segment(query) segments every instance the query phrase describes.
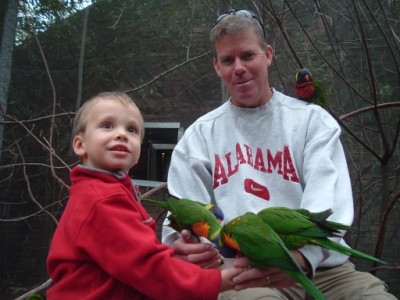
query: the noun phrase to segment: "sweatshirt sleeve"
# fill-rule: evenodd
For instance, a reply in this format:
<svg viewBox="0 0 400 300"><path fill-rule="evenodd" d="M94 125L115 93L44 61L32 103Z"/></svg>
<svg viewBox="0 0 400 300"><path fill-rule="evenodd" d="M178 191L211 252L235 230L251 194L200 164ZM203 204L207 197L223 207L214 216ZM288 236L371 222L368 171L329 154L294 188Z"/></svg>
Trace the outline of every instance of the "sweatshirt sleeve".
<svg viewBox="0 0 400 300"><path fill-rule="evenodd" d="M197 143L191 143L187 141L187 135L183 137L175 148L172 155L171 162L168 174L168 189L169 193L179 198L184 198L195 199L204 203L215 203L215 199L212 187L212 175L208 168L210 168L208 159L204 155L204 159L191 157L187 154L193 150L187 148L190 148L191 144L197 148L204 147L204 144ZM170 245L181 236L174 230L166 226L163 226L162 233L162 243ZM197 149L196 153L207 153L207 149ZM168 224L168 220L166 219L163 224Z"/></svg>
<svg viewBox="0 0 400 300"><path fill-rule="evenodd" d="M86 255L91 258L104 269L107 273L153 299L217 299L221 278L220 270L203 270L197 266L178 259L174 258L172 249L165 245L159 243L155 234L149 225L144 223L139 209L140 204L131 200L123 193L114 193L111 197L107 197L97 202L93 207L85 220L82 224L75 241L77 251L81 252L80 255Z"/></svg>
<svg viewBox="0 0 400 300"><path fill-rule="evenodd" d="M302 199L301 207L317 212L330 208L334 211L329 220L345 224L350 226L353 220L353 216L354 210L353 205L351 184L345 156L340 139L340 135L341 131L335 120L325 112L323 112L311 118L307 132L306 142L304 151L303 170L304 191ZM312 277L315 273L315 269L319 266L326 260L334 260L338 255L342 255L317 246L305 246L299 250L309 260L313 270ZM332 238L336 242L344 243L343 238Z"/></svg>

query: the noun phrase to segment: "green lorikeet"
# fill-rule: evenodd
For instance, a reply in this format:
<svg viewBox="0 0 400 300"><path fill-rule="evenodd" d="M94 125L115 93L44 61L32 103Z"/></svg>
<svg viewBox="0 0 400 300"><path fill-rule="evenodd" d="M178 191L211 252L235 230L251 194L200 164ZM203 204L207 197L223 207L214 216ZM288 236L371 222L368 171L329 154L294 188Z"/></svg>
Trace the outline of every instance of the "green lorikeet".
<svg viewBox="0 0 400 300"><path fill-rule="evenodd" d="M248 212L241 216L235 218L222 227L220 235L220 246L226 245L237 250L249 259L252 266L256 268L275 267L279 268L296 281L300 283L311 295L317 299L326 299L323 295L304 273L302 269L276 232L269 227L258 215Z"/></svg>
<svg viewBox="0 0 400 300"><path fill-rule="evenodd" d="M305 68L296 71L296 80L294 88L297 96L302 100L312 103L318 104L326 110L329 111L329 108L327 102L326 96L321 83L317 80L313 79L313 78L309 70Z"/></svg>
<svg viewBox="0 0 400 300"><path fill-rule="evenodd" d="M141 199L141 200L166 209L170 212L168 219L171 223L167 225L180 233L183 229L188 229L197 237L201 236L206 238L211 241L217 237L221 228L220 224L223 219L223 213L219 208L211 204L206 204L188 199L182 198L179 199L168 195L167 201L159 201L148 199Z"/></svg>
<svg viewBox="0 0 400 300"><path fill-rule="evenodd" d="M386 265L389 265L389 263L358 251L344 246L329 239L328 237L341 237L339 230L350 230L352 228L343 224L325 220L332 214L332 210L327 210L320 213L312 213L304 209L297 210L284 207L271 207L259 211L257 215L280 236L286 247L291 250L295 250L300 248L307 244L311 245L315 245L344 254L366 259Z"/></svg>
<svg viewBox="0 0 400 300"><path fill-rule="evenodd" d="M25 299L28 300L44 300L44 297L42 295L35 293L30 295Z"/></svg>
<svg viewBox="0 0 400 300"><path fill-rule="evenodd" d="M329 221L326 219L333 214L333 210L332 209L328 209L324 211L315 213L316 212L310 212L309 210L305 209L293 209L297 212L310 219L311 221L316 222L323 224L324 224L332 229L339 230L352 230L353 228L349 226L340 223Z"/></svg>

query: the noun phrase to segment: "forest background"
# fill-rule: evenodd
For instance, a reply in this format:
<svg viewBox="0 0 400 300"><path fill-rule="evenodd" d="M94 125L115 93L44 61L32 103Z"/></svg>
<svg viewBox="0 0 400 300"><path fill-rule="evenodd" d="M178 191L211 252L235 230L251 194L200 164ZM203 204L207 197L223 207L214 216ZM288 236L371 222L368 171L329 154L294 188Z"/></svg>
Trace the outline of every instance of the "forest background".
<svg viewBox="0 0 400 300"><path fill-rule="evenodd" d="M101 0L94 2L47 0L4 0L0 5L1 50L0 55L0 267L0 288L2 299L13 299L48 280L45 262L51 238L68 198L69 171L78 161L70 149L72 123L75 113L84 101L100 91L121 90L126 92L137 102L146 122L177 122L185 129L199 117L227 100L228 95L212 66L213 55L208 33L219 14L233 8L249 8L261 16L269 43L274 47L275 54L270 73L270 84L278 90L294 97L294 74L301 67L309 68L315 78L323 83L332 114L343 128L342 139L352 180L355 212L354 229L345 236L350 246L393 263L400 262L399 213L400 182L399 148L400 112L400 9L398 0L312 0L255 1L181 0ZM358 270L371 272L386 282L393 294L400 298L400 280L399 269L382 268L362 260L352 259ZM131 171L132 179L148 179L148 171L144 160L140 167Z"/></svg>

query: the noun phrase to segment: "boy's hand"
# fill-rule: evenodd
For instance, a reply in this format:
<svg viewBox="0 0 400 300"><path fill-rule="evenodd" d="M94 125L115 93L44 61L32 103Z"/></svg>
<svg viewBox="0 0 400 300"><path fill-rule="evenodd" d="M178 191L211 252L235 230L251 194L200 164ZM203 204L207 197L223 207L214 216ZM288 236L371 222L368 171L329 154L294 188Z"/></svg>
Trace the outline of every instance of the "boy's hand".
<svg viewBox="0 0 400 300"><path fill-rule="evenodd" d="M175 257L192 263L198 265L204 269L215 268L221 264L221 261L219 253L217 249L213 248L211 244L205 243L200 243L196 237L194 236L189 237L191 233L187 230L184 230L181 232L182 238L177 239L177 240L171 244L171 247L174 251L174 255Z"/></svg>
<svg viewBox="0 0 400 300"><path fill-rule="evenodd" d="M243 272L247 270L247 268L232 268L234 267L230 268L224 269L221 271L221 277L220 292L222 292L233 289L235 284L234 285L233 278L236 277Z"/></svg>

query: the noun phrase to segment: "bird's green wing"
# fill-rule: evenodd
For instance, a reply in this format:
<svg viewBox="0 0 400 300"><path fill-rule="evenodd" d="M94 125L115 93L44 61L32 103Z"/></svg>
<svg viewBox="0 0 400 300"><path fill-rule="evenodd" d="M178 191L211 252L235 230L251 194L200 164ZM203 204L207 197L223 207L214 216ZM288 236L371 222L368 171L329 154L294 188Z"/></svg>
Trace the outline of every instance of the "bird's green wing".
<svg viewBox="0 0 400 300"><path fill-rule="evenodd" d="M302 269L276 233L257 215L253 213L247 213L234 219L224 226L221 231L221 238L226 245L236 249L245 255L250 261L253 267L259 268L270 267L275 267L279 268L295 280L304 286L307 291L317 299L326 299L323 295L305 275Z"/></svg>
<svg viewBox="0 0 400 300"><path fill-rule="evenodd" d="M320 212L310 212L309 210L305 209L295 209L296 211L310 219L310 220L324 224L329 227L338 230L353 230L354 228L341 223L330 221L327 220L328 216L329 218L333 213L332 209L328 209Z"/></svg>
<svg viewBox="0 0 400 300"><path fill-rule="evenodd" d="M257 268L263 268L269 266L279 267L284 270L302 270L299 266L295 265L285 252L281 245L279 245L280 238L260 217L253 213L245 213L245 214L232 220L222 228L223 242L229 246L236 249L245 255L250 261L252 265Z"/></svg>
<svg viewBox="0 0 400 300"><path fill-rule="evenodd" d="M326 220L333 212L328 210L318 213L313 213L303 209L294 210L283 207L272 207L261 210L258 214L262 220L278 233L286 247L291 250L299 249L307 244L319 246L346 255L351 255L356 257L370 260L385 265L391 264L356 250L344 246L327 238L337 236L338 230L347 230L352 228L343 224ZM307 224L313 224L309 228ZM304 219L301 222L301 215Z"/></svg>
<svg viewBox="0 0 400 300"><path fill-rule="evenodd" d="M314 103L319 105L323 108L329 112L329 109L327 100L326 95L321 82L317 80L313 80L314 92L314 96L313 94L312 100Z"/></svg>
<svg viewBox="0 0 400 300"><path fill-rule="evenodd" d="M176 219L178 223L182 225L182 227L190 227L197 235L202 236L212 241L219 233L221 227L215 215L211 212L204 206L192 200L183 198L177 199L172 197L168 197L168 202L171 209L174 213Z"/></svg>
<svg viewBox="0 0 400 300"><path fill-rule="evenodd" d="M321 223L325 222L329 216L330 217L333 213L333 211L332 209L328 209L317 213L311 212L309 210L302 208L298 208L300 209L293 209L297 212L308 218Z"/></svg>
<svg viewBox="0 0 400 300"><path fill-rule="evenodd" d="M313 223L308 219L295 211L291 209L284 207L271 207L260 210L257 215L275 231L279 234L283 235L285 234L300 233L304 230L313 226Z"/></svg>
<svg viewBox="0 0 400 300"><path fill-rule="evenodd" d="M295 210L285 207L269 207L271 208L266 208L257 213L275 232L277 232L280 236L287 235L295 235L309 237L330 237L339 236L340 232L321 223L314 221Z"/></svg>
<svg viewBox="0 0 400 300"><path fill-rule="evenodd" d="M172 196L168 196L166 201L159 201L148 199L143 199L141 200L166 209L171 213L168 217L169 222L168 226L179 232L185 229L191 230L194 233L210 240L215 239L221 229L220 222L214 214L208 209L215 208L209 205L188 199L183 198L179 199ZM223 212L218 211L218 217L221 213L223 219Z"/></svg>

